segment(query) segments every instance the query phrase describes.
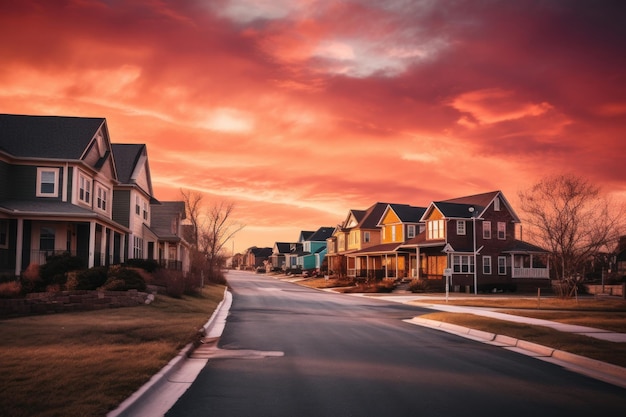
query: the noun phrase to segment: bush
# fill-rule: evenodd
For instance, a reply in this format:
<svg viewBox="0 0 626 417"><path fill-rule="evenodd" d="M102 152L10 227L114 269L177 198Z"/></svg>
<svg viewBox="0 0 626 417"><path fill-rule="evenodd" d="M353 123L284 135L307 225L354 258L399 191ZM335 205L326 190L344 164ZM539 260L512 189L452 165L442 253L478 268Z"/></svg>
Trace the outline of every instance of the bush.
<svg viewBox="0 0 626 417"><path fill-rule="evenodd" d="M423 280L417 279L412 281L408 288L412 293L423 293L428 292L429 289L429 285L427 280Z"/></svg>
<svg viewBox="0 0 626 417"><path fill-rule="evenodd" d="M100 287L105 290L116 291L126 291L135 289L139 291L146 291L146 284L144 280L138 272L132 269L123 267L119 268L112 267L109 270L108 276L105 283Z"/></svg>
<svg viewBox="0 0 626 417"><path fill-rule="evenodd" d="M132 267L140 268L146 271L151 273L156 271L160 267L159 263L155 260L147 259L142 259L136 258L138 259L129 259L125 262L125 266Z"/></svg>
<svg viewBox="0 0 626 417"><path fill-rule="evenodd" d="M69 278L67 284L67 289L84 290L95 290L103 285L107 281L108 275L108 267L101 266L82 271L75 275L76 283L73 278Z"/></svg>
<svg viewBox="0 0 626 417"><path fill-rule="evenodd" d="M39 265L33 263L28 265L26 269L22 274L21 278L22 288L22 293L25 294L41 290L45 288L40 277L39 272Z"/></svg>
<svg viewBox="0 0 626 417"><path fill-rule="evenodd" d="M85 269L86 266L83 259L66 253L65 254L49 256L46 260L46 264L39 266L39 274L42 280L42 285L45 287L57 285L64 286L67 279L67 272L72 271Z"/></svg>
<svg viewBox="0 0 626 417"><path fill-rule="evenodd" d="M0 298L15 298L21 295L22 288L20 283L16 281L6 282L0 283Z"/></svg>

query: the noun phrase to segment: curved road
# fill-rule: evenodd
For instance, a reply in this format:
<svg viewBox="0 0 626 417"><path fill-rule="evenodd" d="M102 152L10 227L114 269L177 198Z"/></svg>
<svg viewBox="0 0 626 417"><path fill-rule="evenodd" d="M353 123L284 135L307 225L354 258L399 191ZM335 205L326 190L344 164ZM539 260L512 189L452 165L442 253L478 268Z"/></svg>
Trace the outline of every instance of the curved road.
<svg viewBox="0 0 626 417"><path fill-rule="evenodd" d="M249 417L360 416L558 416L621 415L626 407L626 390L567 371L555 365L499 348L430 329L415 326L401 321L428 312L417 307L314 290L261 275L230 271L228 280L233 296L233 303L219 345L223 352L210 360L189 389L165 416L172 417L209 416Z"/></svg>

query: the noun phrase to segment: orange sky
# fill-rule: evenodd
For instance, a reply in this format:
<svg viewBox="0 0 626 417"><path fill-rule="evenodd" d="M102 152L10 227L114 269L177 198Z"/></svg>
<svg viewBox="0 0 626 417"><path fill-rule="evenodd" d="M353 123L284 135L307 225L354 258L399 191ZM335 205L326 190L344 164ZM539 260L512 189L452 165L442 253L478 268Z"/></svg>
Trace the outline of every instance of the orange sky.
<svg viewBox="0 0 626 417"><path fill-rule="evenodd" d="M378 201L426 206L431 201L501 189L515 208L518 192L548 174L573 172L584 176L622 200L626 195L626 56L625 1L496 1L365 0L343 1L289 0L106 0L0 1L0 113L106 117L113 143L147 143L155 195L159 200L180 200L180 187L205 192L207 201L235 201L237 220L247 225L234 239L236 252L251 246L272 246L275 241L296 241L300 230L311 230L340 223L351 209L364 209Z"/></svg>

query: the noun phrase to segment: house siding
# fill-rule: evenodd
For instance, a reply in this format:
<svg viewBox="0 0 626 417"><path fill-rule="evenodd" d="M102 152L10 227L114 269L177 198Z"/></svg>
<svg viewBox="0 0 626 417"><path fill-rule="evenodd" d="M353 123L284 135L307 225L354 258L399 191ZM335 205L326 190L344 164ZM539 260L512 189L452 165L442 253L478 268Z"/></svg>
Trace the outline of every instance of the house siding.
<svg viewBox="0 0 626 417"><path fill-rule="evenodd" d="M0 181L0 200L9 199L8 191L8 187L9 181ZM10 166L9 164L3 161L0 161L0 178L9 178Z"/></svg>
<svg viewBox="0 0 626 417"><path fill-rule="evenodd" d="M129 210L131 206L130 201L130 190L114 190L113 195L112 216L114 221L128 228L129 226ZM134 214L134 209L132 213Z"/></svg>

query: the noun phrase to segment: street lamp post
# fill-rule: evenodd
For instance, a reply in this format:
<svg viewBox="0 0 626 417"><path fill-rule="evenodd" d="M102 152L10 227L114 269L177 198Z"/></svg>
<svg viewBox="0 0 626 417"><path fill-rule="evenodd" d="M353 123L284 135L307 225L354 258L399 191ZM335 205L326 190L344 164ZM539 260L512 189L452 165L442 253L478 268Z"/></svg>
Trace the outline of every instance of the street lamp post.
<svg viewBox="0 0 626 417"><path fill-rule="evenodd" d="M473 273L474 277L474 294L477 295L477 267L476 244L476 236L477 230L476 232L475 212L475 208L472 206L468 208L468 209L472 218L473 241L473 247L474 269Z"/></svg>

